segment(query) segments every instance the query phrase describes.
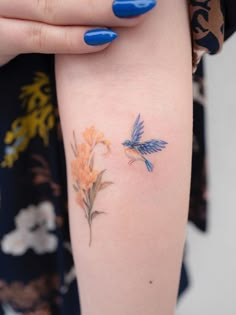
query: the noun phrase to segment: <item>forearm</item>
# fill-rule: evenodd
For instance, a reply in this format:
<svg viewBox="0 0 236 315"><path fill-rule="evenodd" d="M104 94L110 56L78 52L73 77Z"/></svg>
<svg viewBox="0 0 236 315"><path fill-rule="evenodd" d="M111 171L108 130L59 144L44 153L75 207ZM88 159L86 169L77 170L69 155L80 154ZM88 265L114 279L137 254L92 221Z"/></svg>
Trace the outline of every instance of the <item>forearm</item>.
<svg viewBox="0 0 236 315"><path fill-rule="evenodd" d="M135 29L125 30L118 30L120 37L109 49L95 55L57 57L56 62L57 89L67 162L70 227L83 315L168 315L173 314L177 290L180 264L182 256L189 196L192 132L191 56L191 45L186 4L184 0L178 1L166 0L159 3L158 7L144 23ZM93 168L99 171L106 169L102 180L114 183L97 192L94 200L77 201L78 192L81 188L71 168L71 164L76 158L74 133L78 146L86 141L82 135L85 130L92 126L102 132L110 142L111 151L107 156L103 156L104 143L99 145L94 150L95 158ZM168 142L163 150L146 156L154 166L154 170L150 172L142 158L129 165L130 157L125 154L126 148L121 144L131 136L132 125L139 113L145 125L142 141L158 138ZM85 214L92 204L92 211L104 211L91 221ZM89 229L92 233L89 247ZM88 184L83 191L90 190Z"/></svg>

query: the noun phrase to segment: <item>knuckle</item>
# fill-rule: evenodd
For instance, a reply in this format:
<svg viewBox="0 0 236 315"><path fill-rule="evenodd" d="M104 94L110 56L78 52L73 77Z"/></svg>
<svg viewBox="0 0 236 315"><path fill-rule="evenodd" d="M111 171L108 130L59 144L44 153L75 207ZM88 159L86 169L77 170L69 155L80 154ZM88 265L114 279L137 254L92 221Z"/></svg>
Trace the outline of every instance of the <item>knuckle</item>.
<svg viewBox="0 0 236 315"><path fill-rule="evenodd" d="M31 46L39 52L41 52L45 47L46 42L46 38L44 29L43 25L39 24L37 25L33 25L31 29L30 30L29 38L30 38Z"/></svg>
<svg viewBox="0 0 236 315"><path fill-rule="evenodd" d="M84 9L80 12L78 12L79 18L83 23L81 24L84 25L93 25L98 23L98 21L102 22L102 23L106 20L107 16L105 15L108 15L103 12L107 10L106 6L99 6L99 1L97 0L90 0L88 1L80 0L81 5L78 5L78 9L80 7ZM106 12L109 13L109 12L110 11Z"/></svg>
<svg viewBox="0 0 236 315"><path fill-rule="evenodd" d="M41 14L43 19L49 22L53 22L55 14L55 1L53 0L37 0L38 9L40 13Z"/></svg>
<svg viewBox="0 0 236 315"><path fill-rule="evenodd" d="M72 53L78 51L78 40L73 39L74 37L72 33L73 32L69 32L69 29L65 29L64 31L63 40L63 44L64 48L68 53Z"/></svg>
<svg viewBox="0 0 236 315"><path fill-rule="evenodd" d="M93 17L97 15L95 14L99 14L98 9L98 4L97 0L90 0L87 4L87 12L89 19L89 20L93 20L95 18Z"/></svg>

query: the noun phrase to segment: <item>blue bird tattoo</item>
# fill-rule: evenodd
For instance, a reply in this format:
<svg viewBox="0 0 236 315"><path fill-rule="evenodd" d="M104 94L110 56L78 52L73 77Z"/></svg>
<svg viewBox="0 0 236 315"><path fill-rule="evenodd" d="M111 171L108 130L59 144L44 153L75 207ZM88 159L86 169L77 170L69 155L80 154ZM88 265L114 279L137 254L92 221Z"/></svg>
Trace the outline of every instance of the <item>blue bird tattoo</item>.
<svg viewBox="0 0 236 315"><path fill-rule="evenodd" d="M132 132L131 136L131 140L125 140L122 144L125 148L125 153L128 158L129 158L129 162L127 162L131 165L136 161L142 161L145 163L146 167L149 172L152 172L154 167L153 165L144 155L150 154L161 151L165 148L168 143L162 140L160 140L152 139L144 142L140 142L142 136L144 132L144 121L141 121L140 117L140 113L136 119L134 123Z"/></svg>

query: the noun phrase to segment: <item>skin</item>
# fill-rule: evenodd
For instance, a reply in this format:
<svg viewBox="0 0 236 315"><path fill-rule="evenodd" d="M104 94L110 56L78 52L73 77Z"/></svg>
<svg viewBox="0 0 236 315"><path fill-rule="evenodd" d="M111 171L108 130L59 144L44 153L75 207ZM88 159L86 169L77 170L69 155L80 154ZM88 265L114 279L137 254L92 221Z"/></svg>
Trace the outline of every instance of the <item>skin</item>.
<svg viewBox="0 0 236 315"><path fill-rule="evenodd" d="M187 1L160 0L158 6L142 24L133 29L125 30L115 29L119 34L119 41L114 42L109 48L94 55L72 56L56 56L56 73L58 97L67 164L70 228L82 310L82 315L173 315L175 307L185 235L189 198L192 143L192 61ZM103 157L103 147L97 148L94 167L99 170L106 169L103 179L114 183L97 194L95 209L108 212L97 216L92 225L93 238L91 246L88 245L89 239L88 223L81 208L76 201L76 194L73 188L74 181L71 170L71 162L75 159L71 146L74 131L78 143L84 142L82 132L91 125L102 132L111 143L111 151L108 157ZM139 162L129 165L122 142L129 139L133 123L139 112L145 123L145 139L160 138L168 142L166 149L149 157L155 166L153 172L148 172L143 163Z"/></svg>
<svg viewBox="0 0 236 315"><path fill-rule="evenodd" d="M142 16L129 19L122 19L115 16L112 11L112 1L108 0L92 1L80 0L82 1L72 0L65 1L53 0L24 0L20 1L14 0L0 0L0 36L1 40L0 53L0 66L5 64L19 54L26 53L74 54L84 54L97 52L106 49L110 44L95 46L90 46L85 43L83 38L86 31L96 28L119 27L133 27L139 24L148 13Z"/></svg>

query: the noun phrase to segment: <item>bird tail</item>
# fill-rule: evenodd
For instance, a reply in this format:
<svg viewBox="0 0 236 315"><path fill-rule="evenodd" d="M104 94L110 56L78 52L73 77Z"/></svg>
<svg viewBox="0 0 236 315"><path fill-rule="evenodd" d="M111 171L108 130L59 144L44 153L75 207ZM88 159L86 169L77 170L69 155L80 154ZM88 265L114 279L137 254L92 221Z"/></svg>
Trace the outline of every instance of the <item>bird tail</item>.
<svg viewBox="0 0 236 315"><path fill-rule="evenodd" d="M148 171L151 172L153 171L153 167L155 167L153 165L149 160L145 159L145 164L147 168Z"/></svg>

